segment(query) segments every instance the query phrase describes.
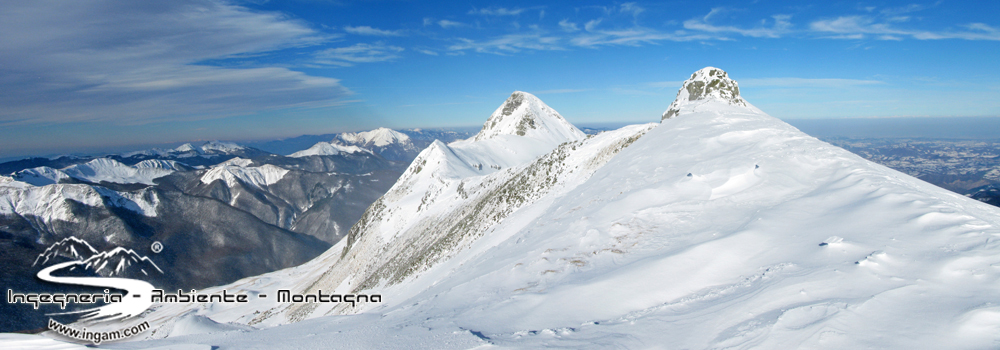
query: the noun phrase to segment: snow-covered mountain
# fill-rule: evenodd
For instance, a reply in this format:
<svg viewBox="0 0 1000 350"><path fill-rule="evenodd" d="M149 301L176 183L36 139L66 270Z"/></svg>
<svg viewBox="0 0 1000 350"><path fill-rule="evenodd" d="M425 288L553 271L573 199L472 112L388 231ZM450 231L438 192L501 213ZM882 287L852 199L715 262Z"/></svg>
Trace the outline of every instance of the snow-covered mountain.
<svg viewBox="0 0 1000 350"><path fill-rule="evenodd" d="M334 143L324 142L319 142L308 149L296 152L290 155L289 157L299 158L308 156L321 155L338 155L344 153L354 153L367 152L371 153L371 151L352 145L342 145Z"/></svg>
<svg viewBox="0 0 1000 350"><path fill-rule="evenodd" d="M233 187L238 183L242 183L259 188L264 188L277 182L282 178L290 171L273 165L267 164L259 167L253 167L233 165L218 166L214 167L203 174L200 179L202 183L209 184L216 180L220 180L226 183L229 187Z"/></svg>
<svg viewBox="0 0 1000 350"><path fill-rule="evenodd" d="M151 149L120 154L110 154L99 157L85 156L63 156L55 158L31 158L15 161L0 163L0 174L20 173L24 180L31 183L55 183L70 176L85 182L98 182L102 180L115 180L108 182L126 183L122 181L131 181L132 174L121 174L130 171L124 167L130 167L142 171L147 168L182 171L211 166L235 157L250 158L268 157L269 153L249 147L229 142L210 141L198 146L188 143L173 149ZM141 174L136 181L148 182L150 174ZM68 175L62 172L71 172L75 169L80 172ZM40 180L31 180L37 176ZM150 173L154 170L144 170Z"/></svg>
<svg viewBox="0 0 1000 350"><path fill-rule="evenodd" d="M809 136L744 102L723 71L709 67L689 78L659 124L635 125L585 138L525 95L535 128L518 115L513 96L490 118L479 138L450 144L436 143L422 152L387 194L373 204L344 240L316 259L298 267L243 280L204 292L271 293L280 287L302 292L381 294L381 304L279 304L273 299L257 299L245 304L162 305L145 317L157 330L144 334L148 339L192 332L183 320L195 317L232 332L181 336L157 341L122 344L126 348L200 343L233 348L270 346L297 347L465 348L488 346L527 348L551 347L786 348L993 348L1000 342L1000 309L996 304L1000 268L1000 209L961 196L868 161ZM247 325L266 329L242 334Z"/></svg>
<svg viewBox="0 0 1000 350"><path fill-rule="evenodd" d="M78 184L57 184L42 186L34 186L18 181L12 181L0 184L0 215L16 216L25 218L30 217L36 229L45 230L48 226L57 221L74 222L81 222L81 217L75 213L77 205L106 208L111 207L127 209L137 214L150 217L156 216L156 207L159 200L155 192L148 190L142 190L134 192L118 192L101 187Z"/></svg>
<svg viewBox="0 0 1000 350"><path fill-rule="evenodd" d="M720 69L712 67L706 67L692 74L690 78L684 82L675 99L662 115L661 120L668 119L683 113L695 113L700 111L702 106L710 110L718 111L732 111L738 114L744 110L750 110L756 113L764 113L747 102L740 95L738 83L728 77L728 73Z"/></svg>
<svg viewBox="0 0 1000 350"><path fill-rule="evenodd" d="M410 143L410 138L405 134L386 128L378 128L373 130L355 133L343 133L338 135L338 139L348 144L380 147L384 147L393 144L406 144Z"/></svg>
<svg viewBox="0 0 1000 350"><path fill-rule="evenodd" d="M175 171L189 169L176 161L164 160L145 160L132 166L125 165L115 160L106 158L98 158L83 164L74 165L60 170L68 177L87 182L94 183L106 182L124 184L137 183L151 185L155 179L171 174Z"/></svg>
<svg viewBox="0 0 1000 350"><path fill-rule="evenodd" d="M199 146L190 143L186 143L173 149L152 149L125 153L120 156L126 158L130 158L138 156L146 156L162 158L167 158L176 157L181 158L192 157L200 155L219 155L236 154L250 150L248 147L231 142L213 141L208 141Z"/></svg>
<svg viewBox="0 0 1000 350"><path fill-rule="evenodd" d="M472 140L479 141L515 135L543 141L549 143L571 141L584 137L584 133L568 122L557 112L533 95L525 92L516 91L489 117L482 129Z"/></svg>
<svg viewBox="0 0 1000 350"><path fill-rule="evenodd" d="M332 141L330 147L346 147L340 152L356 152L352 146L378 154L386 159L394 161L410 162L429 142L415 142L406 134L386 128L378 128L373 130L355 133L342 133L337 135ZM323 147L318 144L314 148L318 146Z"/></svg>

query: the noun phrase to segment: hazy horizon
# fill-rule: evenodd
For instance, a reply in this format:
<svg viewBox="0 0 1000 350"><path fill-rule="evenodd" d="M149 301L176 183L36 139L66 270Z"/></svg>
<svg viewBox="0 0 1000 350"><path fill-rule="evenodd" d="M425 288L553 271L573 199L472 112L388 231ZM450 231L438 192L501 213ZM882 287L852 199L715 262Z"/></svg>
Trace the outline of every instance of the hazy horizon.
<svg viewBox="0 0 1000 350"><path fill-rule="evenodd" d="M834 137L857 138L901 138L1000 140L1000 136L993 131L1000 130L1000 117L897 117L895 118L838 118L816 119L790 119L784 121L812 136L819 138ZM0 163L35 157L55 157L63 155L90 156L124 153L155 148L174 148L187 143L202 143L210 141L220 141L233 142L253 146L259 144L308 137L317 137L334 133L305 134L288 137L268 138L253 140L226 139L218 140L195 140L153 144L143 144L127 145L76 152L57 152L19 155L8 157L0 157ZM603 122L574 124L579 128L617 128L625 125L647 123L656 121L635 121L631 122ZM450 127L426 127L422 129L467 129L475 131L482 125L469 125ZM346 130L350 132L364 131L369 129Z"/></svg>

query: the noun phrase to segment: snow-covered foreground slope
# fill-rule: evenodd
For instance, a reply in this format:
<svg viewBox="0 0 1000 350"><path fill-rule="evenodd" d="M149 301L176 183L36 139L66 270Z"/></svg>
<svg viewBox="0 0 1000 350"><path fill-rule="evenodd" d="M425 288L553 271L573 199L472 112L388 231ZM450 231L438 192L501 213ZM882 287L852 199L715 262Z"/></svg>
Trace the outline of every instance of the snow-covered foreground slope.
<svg viewBox="0 0 1000 350"><path fill-rule="evenodd" d="M161 340L116 344L124 348L198 344L231 348L470 348L491 344L495 347L752 348L995 348L1000 345L1000 210L928 184L814 139L750 106L706 94L676 105L678 111L658 125L641 125L561 143L532 160L490 171L458 165L493 156L490 149L463 154L452 144L426 149L401 179L352 230L352 237L307 264L204 291L275 292L279 287L302 291L380 293L384 302L354 307L255 301L247 304L204 304L194 307L162 306L144 318L158 329L144 335ZM704 86L713 86L713 75L700 74ZM247 332L243 324L266 329Z"/></svg>

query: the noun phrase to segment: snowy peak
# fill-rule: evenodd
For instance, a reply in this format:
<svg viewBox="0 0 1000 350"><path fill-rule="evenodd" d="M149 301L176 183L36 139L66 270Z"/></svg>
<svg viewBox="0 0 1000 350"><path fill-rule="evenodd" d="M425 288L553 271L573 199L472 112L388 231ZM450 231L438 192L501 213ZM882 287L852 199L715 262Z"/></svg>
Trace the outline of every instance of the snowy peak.
<svg viewBox="0 0 1000 350"><path fill-rule="evenodd" d="M131 183L153 185L153 180L170 174L176 171L184 170L184 166L177 162L166 160L145 160L133 166L126 165L113 159L105 158L97 158L85 163L72 165L62 169L55 169L45 166L22 170L11 175L13 179L36 186L42 186L63 183L71 179L93 183L109 182L114 183L127 184Z"/></svg>
<svg viewBox="0 0 1000 350"><path fill-rule="evenodd" d="M174 173L178 164L164 161L146 161L133 166L129 166L109 158L98 158L83 164L78 164L62 169L63 173L72 178L94 183L106 182L126 184L131 183L140 183L150 185L156 184L152 180Z"/></svg>
<svg viewBox="0 0 1000 350"><path fill-rule="evenodd" d="M190 143L186 143L182 145L176 148L175 147L175 151L180 152L188 152L193 151L197 152L201 149L194 146Z"/></svg>
<svg viewBox="0 0 1000 350"><path fill-rule="evenodd" d="M12 174L11 179L36 186L42 186L59 183L70 178L70 176L60 170L45 166L22 170Z"/></svg>
<svg viewBox="0 0 1000 350"><path fill-rule="evenodd" d="M479 133L472 139L478 141L495 138L502 135L508 135L530 137L558 143L577 140L585 137L584 133L564 119L560 114L533 95L525 92L515 91L510 96L488 119Z"/></svg>
<svg viewBox="0 0 1000 350"><path fill-rule="evenodd" d="M289 157L298 158L309 156L336 155L343 153L372 153L371 151L352 145L341 145L336 143L320 142L307 149L290 154Z"/></svg>
<svg viewBox="0 0 1000 350"><path fill-rule="evenodd" d="M188 152L195 152L200 154L213 153L231 154L232 153L242 151L247 149L247 147L231 142L209 141L200 146L195 146L190 143L186 143L174 149L175 152L185 153Z"/></svg>
<svg viewBox="0 0 1000 350"><path fill-rule="evenodd" d="M133 168L140 169L157 169L177 171L184 171L187 167L176 161L171 160L151 159L147 159L149 160L144 160L132 166Z"/></svg>
<svg viewBox="0 0 1000 350"><path fill-rule="evenodd" d="M384 127L369 131L354 133L343 133L338 136L339 139L349 144L363 145L367 146L384 147L393 144L406 144L410 143L410 139L408 135Z"/></svg>
<svg viewBox="0 0 1000 350"><path fill-rule="evenodd" d="M214 152L221 153L226 153L228 154L244 150L248 147L239 145L235 143L229 142L213 141L209 141L202 145L201 148L202 151L208 153Z"/></svg>
<svg viewBox="0 0 1000 350"><path fill-rule="evenodd" d="M675 99L668 109L663 114L661 120L670 118L680 114L687 109L693 110L695 106L711 101L720 101L732 106L750 107L750 105L740 96L739 87L736 81L730 79L725 71L714 67L706 67L692 74L690 78L684 82Z"/></svg>
<svg viewBox="0 0 1000 350"><path fill-rule="evenodd" d="M229 165L214 167L203 174L199 181L205 184L210 184L215 181L220 180L226 183L227 187L231 188L240 183L258 188L265 188L276 183L290 171L270 164L266 164L259 167L246 167Z"/></svg>

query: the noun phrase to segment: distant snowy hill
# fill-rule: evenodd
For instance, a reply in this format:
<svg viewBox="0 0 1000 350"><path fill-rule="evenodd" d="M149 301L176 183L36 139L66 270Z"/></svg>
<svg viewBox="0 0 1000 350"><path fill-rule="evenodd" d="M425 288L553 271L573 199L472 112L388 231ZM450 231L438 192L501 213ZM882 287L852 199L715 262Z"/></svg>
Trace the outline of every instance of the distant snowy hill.
<svg viewBox="0 0 1000 350"><path fill-rule="evenodd" d="M249 142L246 145L275 154L291 154L308 149L319 143L326 143L346 145L358 145L351 142L341 139L340 135L349 134L372 133L376 130L371 130L362 132L314 135L306 135L280 140ZM380 154L385 158L396 161L411 161L419 151L435 140L440 140L445 143L467 138L474 134L479 129L464 128L406 129L398 129L394 131L409 137L409 141L416 147L416 151L405 153L406 159L389 154ZM370 146L362 148L371 150Z"/></svg>
<svg viewBox="0 0 1000 350"><path fill-rule="evenodd" d="M333 144L326 142L320 142L308 149L296 152L290 155L290 157L298 158L302 157L318 155L336 155L344 153L372 152L356 146L346 146L338 144Z"/></svg>
<svg viewBox="0 0 1000 350"><path fill-rule="evenodd" d="M82 164L77 164L58 170L44 166L20 171L11 175L14 179L40 186L64 182L69 179L73 179L85 182L96 183L105 182L123 184L141 184L152 185L155 179L168 175L175 171L190 169L177 161L163 160L145 160L132 166L125 165L115 160L106 158L98 158Z"/></svg>
<svg viewBox="0 0 1000 350"><path fill-rule="evenodd" d="M298 292L382 294L382 302L352 305L341 303L278 304L273 298L238 304L161 305L143 318L156 328L143 336L168 339L118 344L122 348L186 346L313 348L319 347L442 348L508 347L515 348L995 348L1000 340L1000 308L996 304L1000 254L1000 209L950 192L826 144L758 110L740 97L737 84L720 69L709 67L694 73L661 117L661 123L630 126L587 137L534 97L517 91L490 117L477 137L448 144L438 142L423 150L390 190L367 210L347 238L305 265L206 290L257 294L285 288ZM197 324L217 333L193 334ZM247 325L263 329L245 333Z"/></svg>
<svg viewBox="0 0 1000 350"><path fill-rule="evenodd" d="M107 176L114 182L131 181L129 173L123 177L121 173L126 166L139 169L148 168L155 168L167 170L184 170L213 165L235 157L251 158L264 157L270 154L260 150L229 142L211 141L198 146L188 143L173 149L152 149L120 154L111 154L100 157L91 157L65 156L52 159L46 158L32 158L15 161L0 163L0 174L4 175L31 170L25 176L39 175L43 178L58 179L59 175L44 174L32 174L41 171L50 171L56 169L65 170L76 167L84 173L92 173L81 178L82 181L99 182L102 176ZM145 181L148 175L140 175L139 180Z"/></svg>
<svg viewBox="0 0 1000 350"><path fill-rule="evenodd" d="M427 145L423 144L417 144L406 134L386 128L379 128L374 130L356 133L343 133L338 135L333 141L334 144L340 144L357 147L371 151L389 160L409 162Z"/></svg>
<svg viewBox="0 0 1000 350"><path fill-rule="evenodd" d="M406 144L410 143L410 137L404 134L387 128L378 128L370 131L355 133L345 133L338 135L338 138L346 143L363 145L367 146L384 147L393 144Z"/></svg>

